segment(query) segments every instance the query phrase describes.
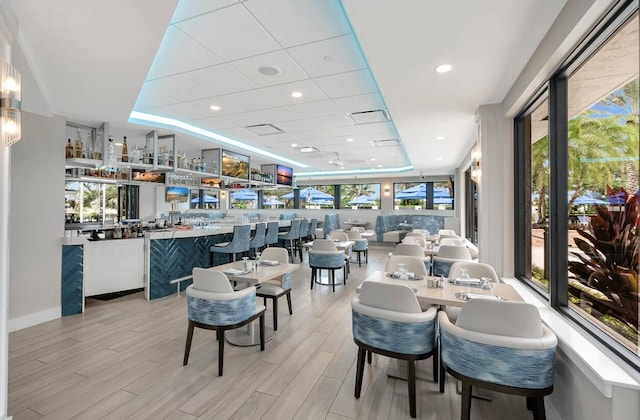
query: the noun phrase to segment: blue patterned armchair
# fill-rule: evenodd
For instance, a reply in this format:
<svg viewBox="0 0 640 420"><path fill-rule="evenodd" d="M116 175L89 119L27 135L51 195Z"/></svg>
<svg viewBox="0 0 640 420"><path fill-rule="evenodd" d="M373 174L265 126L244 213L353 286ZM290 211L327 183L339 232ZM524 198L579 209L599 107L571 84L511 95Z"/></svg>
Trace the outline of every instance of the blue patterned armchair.
<svg viewBox="0 0 640 420"><path fill-rule="evenodd" d="M258 318L260 326L260 349L264 351L264 316L266 309L264 305L256 305L256 288L252 286L238 291L234 291L226 275L218 270L211 269L193 268L193 284L186 289L187 299L188 327L183 364L187 366L193 335L194 327L215 330L218 343L218 373L221 377L223 373L224 336L226 330L238 328L247 324Z"/></svg>
<svg viewBox="0 0 640 420"><path fill-rule="evenodd" d="M436 380L437 364L435 348L435 330L437 309L433 306L423 313L413 290L403 285L365 281L361 287L360 294L352 300L352 328L354 341L358 347L358 353L355 390L355 397L360 398L366 352L373 353L407 361L407 372L410 413L411 417L416 418L415 361L434 356L434 381Z"/></svg>
<svg viewBox="0 0 640 420"><path fill-rule="evenodd" d="M344 275L344 281L346 284L346 264L344 252L337 250L331 240L319 239L315 239L313 248L309 250L309 264L311 268L311 288L312 290L317 277L318 282L321 276L321 270L328 270L333 292L335 292L335 271L342 268L345 270ZM333 245L333 250L317 249L322 244Z"/></svg>
<svg viewBox="0 0 640 420"><path fill-rule="evenodd" d="M468 420L470 416L472 386L527 397L527 408L534 412L534 419L545 419L544 396L553 392L553 386L557 337L541 321L539 313L535 306L527 303L480 299L472 299L464 305L454 325L444 312L440 312L439 319L441 362L444 369L462 383L462 399L461 420ZM441 372L440 389L443 393L444 375Z"/></svg>
<svg viewBox="0 0 640 420"><path fill-rule="evenodd" d="M348 239L353 241L356 243L350 248L353 252L357 253L358 266L361 267L361 255L363 252L365 259L365 263L369 264L368 263L368 240L362 237L360 231L356 230L350 230L345 233L348 235Z"/></svg>

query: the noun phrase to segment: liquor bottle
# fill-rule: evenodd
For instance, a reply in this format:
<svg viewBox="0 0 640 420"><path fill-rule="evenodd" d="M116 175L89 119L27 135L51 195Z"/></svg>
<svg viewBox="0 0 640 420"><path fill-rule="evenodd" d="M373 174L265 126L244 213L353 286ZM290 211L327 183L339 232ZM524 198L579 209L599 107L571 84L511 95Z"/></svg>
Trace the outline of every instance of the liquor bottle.
<svg viewBox="0 0 640 420"><path fill-rule="evenodd" d="M82 158L83 152L83 146L81 138L80 130L78 128L76 135L76 139L74 145L74 157L77 158Z"/></svg>
<svg viewBox="0 0 640 420"><path fill-rule="evenodd" d="M115 151L114 140L112 136L108 136L108 162L111 163L116 163L117 161L115 154Z"/></svg>
<svg viewBox="0 0 640 420"><path fill-rule="evenodd" d="M126 139L127 140L126 136L125 135L124 138L122 149L122 154L121 161L124 162L128 162L128 151Z"/></svg>
<svg viewBox="0 0 640 420"><path fill-rule="evenodd" d="M86 137L86 141L84 145L85 149L84 150L84 157L88 159L92 159L93 158L93 154L94 144L91 131L89 131Z"/></svg>
<svg viewBox="0 0 640 420"><path fill-rule="evenodd" d="M65 153L66 159L69 159L74 157L74 147L72 143L71 144L71 139L69 138L65 148Z"/></svg>

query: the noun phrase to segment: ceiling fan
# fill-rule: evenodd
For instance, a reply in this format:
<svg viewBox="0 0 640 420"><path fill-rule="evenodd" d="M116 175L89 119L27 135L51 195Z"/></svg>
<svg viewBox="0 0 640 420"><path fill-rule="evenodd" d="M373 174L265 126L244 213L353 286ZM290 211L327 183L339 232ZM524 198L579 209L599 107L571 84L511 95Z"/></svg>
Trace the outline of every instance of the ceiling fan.
<svg viewBox="0 0 640 420"><path fill-rule="evenodd" d="M365 161L361 159L346 159L342 157L342 153L340 152L333 152L334 155L335 153L335 158L329 161L328 163L338 167L344 167L345 165L358 164L364 163Z"/></svg>

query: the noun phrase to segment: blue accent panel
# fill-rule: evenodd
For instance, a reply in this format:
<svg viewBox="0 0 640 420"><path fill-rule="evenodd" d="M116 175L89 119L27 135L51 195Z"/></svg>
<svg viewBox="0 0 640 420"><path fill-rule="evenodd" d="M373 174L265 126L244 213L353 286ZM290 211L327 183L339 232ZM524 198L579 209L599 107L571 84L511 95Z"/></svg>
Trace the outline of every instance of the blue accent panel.
<svg viewBox="0 0 640 420"><path fill-rule="evenodd" d="M401 230L400 223L410 223L414 229L426 229L432 234L436 234L439 230L444 228L444 216L426 215L378 215L376 219L375 233L376 232L378 241L383 241L383 234L390 231Z"/></svg>
<svg viewBox="0 0 640 420"><path fill-rule="evenodd" d="M280 216L280 220L291 220L295 219L296 215L296 213L281 213Z"/></svg>
<svg viewBox="0 0 640 420"><path fill-rule="evenodd" d="M61 301L62 311L62 316L77 314L82 313L83 269L83 245L63 245L62 250Z"/></svg>
<svg viewBox="0 0 640 420"><path fill-rule="evenodd" d="M323 229L323 230L325 237L328 237L331 231L336 230L340 228L339 215L334 213L335 214L326 214L324 218Z"/></svg>
<svg viewBox="0 0 640 420"><path fill-rule="evenodd" d="M150 288L149 293L150 299L161 298L176 293L176 285L168 282L174 279L191 275L194 267L209 267L210 257L210 246L223 241L224 234L186 238L150 240ZM181 285L182 291L192 282L184 281Z"/></svg>
<svg viewBox="0 0 640 420"><path fill-rule="evenodd" d="M292 277L292 273L287 273L282 276L281 282L281 286L284 291L288 290L292 288L292 283L293 279Z"/></svg>
<svg viewBox="0 0 640 420"><path fill-rule="evenodd" d="M509 348L489 345L468 341L449 333L441 328L441 356L444 364L459 373L469 377L492 383L514 387L539 389L553 385L555 362L555 348L539 350L530 350Z"/></svg>
<svg viewBox="0 0 640 420"><path fill-rule="evenodd" d="M188 317L192 320L203 324L220 326L231 325L244 321L254 314L255 308L256 295L254 291L240 298L227 300L209 300L188 296L187 300L188 304Z"/></svg>
<svg viewBox="0 0 640 420"><path fill-rule="evenodd" d="M433 264L433 274L431 275L438 277L445 276L443 277L448 277L450 269L453 264L453 262L449 262L441 261L434 259Z"/></svg>
<svg viewBox="0 0 640 420"><path fill-rule="evenodd" d="M353 336L361 342L371 346L389 351L405 354L422 354L430 352L434 349L435 337L435 317L427 322L419 322L409 323L387 320L368 316L352 310L352 322Z"/></svg>

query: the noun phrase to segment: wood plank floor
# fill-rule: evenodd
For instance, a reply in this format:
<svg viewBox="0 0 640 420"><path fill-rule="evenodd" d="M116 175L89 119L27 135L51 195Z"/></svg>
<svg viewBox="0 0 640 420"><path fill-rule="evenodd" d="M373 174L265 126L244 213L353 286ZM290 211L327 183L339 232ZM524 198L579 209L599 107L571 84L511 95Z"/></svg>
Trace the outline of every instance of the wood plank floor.
<svg viewBox="0 0 640 420"><path fill-rule="evenodd" d="M138 294L103 302L88 299L86 314L66 317L12 333L9 338L9 413L15 420L32 419L305 419L410 419L406 382L386 376L389 359L374 354L373 365L366 365L361 399L354 399L356 347L352 340L350 303L357 285L365 279L368 272L382 269L390 248L372 243L368 263L359 268L353 263L347 286L338 286L334 294L329 287L317 285L310 291L310 271L306 264L294 274L293 315L289 316L284 298L279 306L279 329L262 353L258 347L243 348L225 345L224 376L217 377L217 347L214 332L196 329L188 367L181 366L187 327L185 294L147 302ZM460 396L455 393L455 383L449 376L445 394L440 394L436 383L419 379L417 385L419 419L455 419L460 417ZM494 398L491 402L476 400L472 402L472 419L532 418L523 398L482 391ZM420 375L431 378L431 359L419 362ZM266 314L266 324L272 325L271 307Z"/></svg>

